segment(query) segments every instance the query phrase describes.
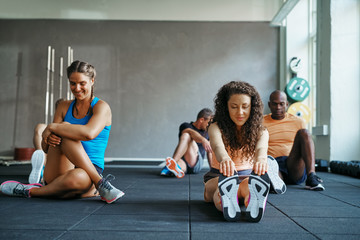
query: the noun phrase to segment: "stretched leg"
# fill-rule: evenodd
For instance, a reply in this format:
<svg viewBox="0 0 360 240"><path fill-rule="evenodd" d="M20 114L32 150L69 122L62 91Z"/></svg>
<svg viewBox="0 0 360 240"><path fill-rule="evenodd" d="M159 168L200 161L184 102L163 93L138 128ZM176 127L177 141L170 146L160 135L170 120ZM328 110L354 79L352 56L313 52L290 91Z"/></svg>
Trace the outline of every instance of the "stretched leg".
<svg viewBox="0 0 360 240"><path fill-rule="evenodd" d="M63 198L67 198L86 197L95 196L94 191L91 194L90 190L94 188L90 178L86 172L83 169L77 168L68 171L64 174L54 179L51 183L40 188L35 188L31 189L30 193L31 197L48 197Z"/></svg>
<svg viewBox="0 0 360 240"><path fill-rule="evenodd" d="M302 178L305 168L308 176L311 172L315 172L315 155L314 144L311 136L306 129L302 129L297 132L295 137L293 146L289 156L287 160L287 167L290 178L295 182Z"/></svg>

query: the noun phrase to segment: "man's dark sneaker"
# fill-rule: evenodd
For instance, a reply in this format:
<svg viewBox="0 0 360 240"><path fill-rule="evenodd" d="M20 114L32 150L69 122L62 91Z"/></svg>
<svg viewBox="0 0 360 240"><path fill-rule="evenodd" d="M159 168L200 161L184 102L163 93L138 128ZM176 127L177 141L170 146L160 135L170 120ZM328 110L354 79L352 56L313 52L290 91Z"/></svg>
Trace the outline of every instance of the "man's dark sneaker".
<svg viewBox="0 0 360 240"><path fill-rule="evenodd" d="M322 179L317 176L314 172L311 172L307 177L306 184L306 188L310 190L318 191L322 191L326 189L324 187L321 183L322 181Z"/></svg>
<svg viewBox="0 0 360 240"><path fill-rule="evenodd" d="M42 186L41 184L23 184L17 181L10 180L10 181L3 182L0 187L0 192L6 195L13 196L30 198L30 189L34 188L38 188Z"/></svg>

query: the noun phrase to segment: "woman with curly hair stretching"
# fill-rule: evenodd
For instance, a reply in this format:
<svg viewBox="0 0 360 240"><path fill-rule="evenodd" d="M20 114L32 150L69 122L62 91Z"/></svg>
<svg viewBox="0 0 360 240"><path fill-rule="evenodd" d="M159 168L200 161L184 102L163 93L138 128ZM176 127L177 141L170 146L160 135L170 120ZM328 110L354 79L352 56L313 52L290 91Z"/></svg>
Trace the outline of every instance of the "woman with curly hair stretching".
<svg viewBox="0 0 360 240"><path fill-rule="evenodd" d="M240 205L244 205L246 209L245 214L248 221L255 222L259 222L263 215L267 198L270 188L270 179L268 173L267 152L269 135L267 130L262 126L263 114L263 104L259 95L255 88L246 82L237 82L233 81L220 88L215 98L215 115L208 131L210 139L210 143L214 153L210 171L204 175L204 181L205 185L204 194L205 201L209 202L213 202L217 209L223 212L225 219L229 221L238 221L241 217Z"/></svg>

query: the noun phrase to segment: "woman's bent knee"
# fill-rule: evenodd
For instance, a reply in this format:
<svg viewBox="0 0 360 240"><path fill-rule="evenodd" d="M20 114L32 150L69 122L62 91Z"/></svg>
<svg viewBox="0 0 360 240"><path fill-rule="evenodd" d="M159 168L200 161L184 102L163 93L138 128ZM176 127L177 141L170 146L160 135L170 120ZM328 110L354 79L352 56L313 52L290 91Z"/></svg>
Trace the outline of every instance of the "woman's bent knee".
<svg viewBox="0 0 360 240"><path fill-rule="evenodd" d="M69 171L64 177L64 181L63 183L65 188L69 189L70 190L77 190L86 192L92 185L91 179L85 171L81 169L76 169Z"/></svg>

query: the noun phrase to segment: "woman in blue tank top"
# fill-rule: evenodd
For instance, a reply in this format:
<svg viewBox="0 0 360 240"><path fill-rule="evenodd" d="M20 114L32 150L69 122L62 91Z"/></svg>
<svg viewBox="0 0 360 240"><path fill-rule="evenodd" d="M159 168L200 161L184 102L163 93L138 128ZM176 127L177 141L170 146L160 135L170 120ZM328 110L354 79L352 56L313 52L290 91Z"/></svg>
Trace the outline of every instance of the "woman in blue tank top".
<svg viewBox="0 0 360 240"><path fill-rule="evenodd" d="M47 126L42 135L42 146L47 155L47 160L44 171L44 181L46 185L41 187L36 184L25 185L14 181L10 181L4 182L1 186L1 192L10 195L14 192L20 192L16 188L22 187L25 197L56 197L61 198L90 197L95 196L95 188L99 192L101 199L109 203L113 202L125 194L110 184L108 177L103 178L101 174L104 167L104 160L105 150L107 146L111 124L112 113L108 104L94 96L94 85L96 74L95 68L87 62L74 61L67 69L67 75L69 79L70 87L75 99L61 102L57 108L55 113L53 122Z"/></svg>

